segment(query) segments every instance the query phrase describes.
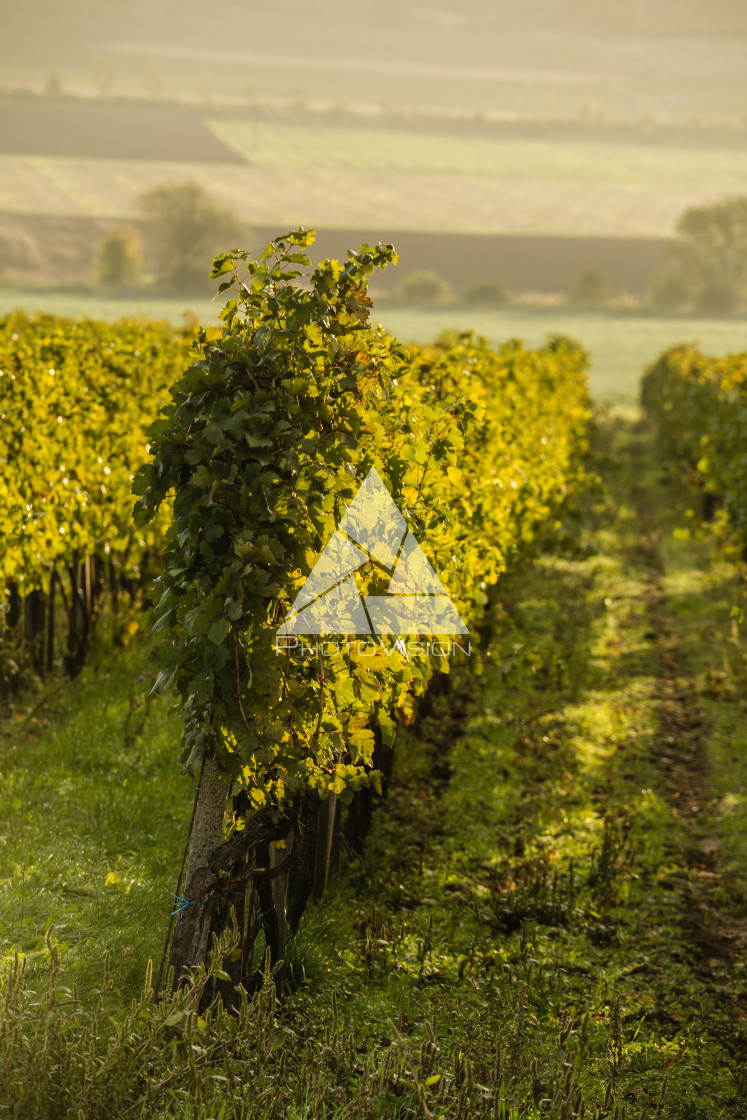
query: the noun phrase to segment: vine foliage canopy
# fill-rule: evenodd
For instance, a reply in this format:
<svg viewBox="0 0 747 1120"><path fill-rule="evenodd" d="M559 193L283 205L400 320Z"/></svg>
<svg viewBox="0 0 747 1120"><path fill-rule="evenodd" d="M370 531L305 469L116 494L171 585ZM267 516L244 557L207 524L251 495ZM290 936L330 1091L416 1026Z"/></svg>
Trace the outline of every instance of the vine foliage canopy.
<svg viewBox="0 0 747 1120"><path fill-rule="evenodd" d="M383 652L359 661L350 651L333 658L294 660L277 654L274 644L276 630L367 471L374 465L394 493L416 480L414 465L394 448L402 423L392 425L392 390L406 357L393 339L368 322L367 275L397 259L392 246L363 246L343 263L325 259L309 274L308 248L315 234L300 229L275 239L255 262L242 250L216 257L212 275L231 296L221 314L223 329L198 331L191 364L174 386L171 402L150 430L151 458L135 478L135 520L145 525L173 492L173 515L153 615L153 630L162 665L155 688L177 687L185 723L184 766L193 771L207 750L225 775L247 788L251 806L277 805L307 789L336 793L346 800L365 783L379 784L372 767L373 720L391 737L397 696L407 694L414 671L402 656ZM455 449L445 437L433 458L455 458Z"/></svg>

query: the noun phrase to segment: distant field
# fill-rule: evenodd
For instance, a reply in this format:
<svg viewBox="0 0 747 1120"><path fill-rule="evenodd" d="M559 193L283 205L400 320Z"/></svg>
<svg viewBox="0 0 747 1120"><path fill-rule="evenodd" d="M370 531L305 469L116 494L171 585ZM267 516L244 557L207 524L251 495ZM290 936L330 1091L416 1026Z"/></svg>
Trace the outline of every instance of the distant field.
<svg viewBox="0 0 747 1120"><path fill-rule="evenodd" d="M562 333L581 341L591 356L590 382L593 395L598 402L630 405L637 402L641 375L645 367L669 346L684 342L698 342L705 352L713 355L747 350L747 323L733 320L684 319L569 311L531 311L519 309L507 309L495 312L453 311L424 312L393 308L379 313L386 328L404 342L436 338L440 330L472 328L497 344L509 337L518 337L531 347L543 342L548 333Z"/></svg>
<svg viewBox="0 0 747 1120"><path fill-rule="evenodd" d="M83 317L108 320L133 316L164 320L181 326L185 316L194 315L204 324L218 322L218 313L223 302L214 304L208 299L191 301L183 297L169 298L116 298L83 294L65 293L30 292L26 290L0 287L0 314L4 315L13 310L22 309L30 313L42 312L79 318Z"/></svg>
<svg viewBox="0 0 747 1120"><path fill-rule="evenodd" d="M193 178L254 224L282 228L300 224L324 229L370 227L383 230L559 236L667 237L684 208L741 191L747 179L747 151L567 140L478 138L451 133L419 133L393 128L231 119L200 119L185 112L98 105L33 105L21 106L38 133L9 117L0 132L0 212L121 219L134 217L136 197L142 190L164 182ZM106 143L95 158L90 154L103 134ZM132 121L124 131L117 123L117 113ZM89 124L76 130L70 122L77 116ZM102 158L116 152L133 158ZM58 128L50 123L59 108ZM112 115L108 138L106 120Z"/></svg>
<svg viewBox="0 0 747 1120"><path fill-rule="evenodd" d="M676 220L687 206L714 200L736 189L730 184L697 185L606 182L581 178L494 178L485 174L382 170L355 170L321 164L278 167L123 160L87 159L0 155L0 212L127 219L134 215L137 193L154 185L191 178L197 181L250 222L284 229L299 225L329 229L368 226L382 230L549 235L663 237L669 235Z"/></svg>
<svg viewBox="0 0 747 1120"><path fill-rule="evenodd" d="M685 182L690 186L742 190L747 179L747 150L710 149L705 157L703 150L647 144L541 139L506 139L378 127L346 125L285 124L273 121L214 118L205 121L221 142L254 166L304 169L442 173L516 180L590 182L621 185L678 186Z"/></svg>
<svg viewBox="0 0 747 1120"><path fill-rule="evenodd" d="M0 101L0 152L9 154L146 160L151 159L199 162L239 160L240 156L225 146L196 113L177 107L138 102L120 104L96 100L86 101L28 100L8 98Z"/></svg>
<svg viewBox="0 0 747 1120"><path fill-rule="evenodd" d="M698 342L709 355L747 350L747 323L734 320L683 319L561 311L532 311L518 308L489 312L458 308L423 311L383 306L374 314L388 330L405 342L433 341L444 329L473 329L497 345L509 338L521 338L529 347L541 344L550 333L564 333L583 343L591 357L590 384L597 402L631 405L636 403L642 370L666 348L681 342ZM138 314L182 324L185 313L192 313L204 324L215 323L221 303L204 300L165 299L153 300L92 298L87 296L47 294L0 289L0 315L17 307L60 314L108 319Z"/></svg>

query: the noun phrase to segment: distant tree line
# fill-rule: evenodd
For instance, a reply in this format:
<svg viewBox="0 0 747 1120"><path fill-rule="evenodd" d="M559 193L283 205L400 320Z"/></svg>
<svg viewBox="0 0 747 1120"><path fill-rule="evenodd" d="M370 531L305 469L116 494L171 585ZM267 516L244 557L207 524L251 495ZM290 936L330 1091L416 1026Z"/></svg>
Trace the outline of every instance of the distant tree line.
<svg viewBox="0 0 747 1120"><path fill-rule="evenodd" d="M705 314L731 313L739 310L747 296L747 196L737 196L706 205L688 208L679 219L675 228L676 239L672 249L673 265L654 279L651 291L652 303L664 310L690 310Z"/></svg>
<svg viewBox="0 0 747 1120"><path fill-rule="evenodd" d="M645 303L659 311L711 315L730 314L743 310L747 302L747 196L739 196L685 210L675 226L675 239L670 249L671 264L650 279ZM497 282L489 281L478 282L457 297L446 279L434 271L418 271L406 276L398 286L396 294L399 301L413 306L434 307L457 299L472 306L499 307L511 301L511 294ZM582 271L571 284L568 301L578 308L599 309L620 302L624 294L614 290L606 273L600 267L591 267Z"/></svg>
<svg viewBox="0 0 747 1120"><path fill-rule="evenodd" d="M153 263L149 283L159 291L198 294L209 291L208 273L215 254L246 243L250 232L236 214L194 181L161 185L141 193L136 204L141 217L140 232L130 224L108 230L99 246L96 262L97 282L111 290L128 293L144 283L144 258ZM729 314L741 310L747 298L747 195L687 209L676 223L670 266L651 278L645 302L658 311L705 314ZM430 309L456 301L483 309L502 307L512 301L512 294L496 279L477 279L465 290L456 294L449 280L434 270L416 270L400 279L394 297L403 304ZM582 271L572 283L569 295L570 304L582 308L603 308L620 301L621 293L615 292L605 272L597 266Z"/></svg>
<svg viewBox="0 0 747 1120"><path fill-rule="evenodd" d="M154 273L150 279L154 287L160 291L198 294L212 290L208 278L214 256L247 241L250 232L236 214L193 181L158 186L139 194L136 205L142 220L142 233L129 224L108 230L99 244L95 269L98 282L112 291L128 292L142 284L144 279L144 249L154 263Z"/></svg>

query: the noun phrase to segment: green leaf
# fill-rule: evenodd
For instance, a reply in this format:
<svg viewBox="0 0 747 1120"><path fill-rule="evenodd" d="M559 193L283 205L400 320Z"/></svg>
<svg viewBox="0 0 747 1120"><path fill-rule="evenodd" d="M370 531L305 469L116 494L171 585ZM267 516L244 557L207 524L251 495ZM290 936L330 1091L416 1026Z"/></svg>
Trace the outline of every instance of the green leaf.
<svg viewBox="0 0 747 1120"><path fill-rule="evenodd" d="M214 645L219 646L224 643L231 628L231 619L223 618L212 623L207 630L207 637Z"/></svg>

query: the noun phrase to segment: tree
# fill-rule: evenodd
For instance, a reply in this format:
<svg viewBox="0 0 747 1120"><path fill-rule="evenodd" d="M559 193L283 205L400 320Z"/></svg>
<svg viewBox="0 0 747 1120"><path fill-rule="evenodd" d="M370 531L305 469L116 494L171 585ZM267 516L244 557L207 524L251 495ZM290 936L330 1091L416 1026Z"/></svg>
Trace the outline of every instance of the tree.
<svg viewBox="0 0 747 1120"><path fill-rule="evenodd" d="M207 280L214 256L247 237L247 231L235 213L215 199L193 180L180 183L168 184L148 190L139 196L138 205L147 222L147 240L153 246L158 279L163 286L171 290L198 291L207 288Z"/></svg>
<svg viewBox="0 0 747 1120"><path fill-rule="evenodd" d="M152 66L144 75L143 79L145 88L148 95L151 100L158 100L163 94L165 86L164 78L159 70Z"/></svg>
<svg viewBox="0 0 747 1120"><path fill-rule="evenodd" d="M111 90L115 77L115 71L111 62L107 58L98 59L93 69L92 76L93 84L97 92L100 97L106 97Z"/></svg>
<svg viewBox="0 0 747 1120"><path fill-rule="evenodd" d="M98 248L96 260L96 279L104 286L120 290L135 286L141 278L142 264L141 237L137 230L130 226L121 226L110 230L103 237Z"/></svg>
<svg viewBox="0 0 747 1120"><path fill-rule="evenodd" d="M410 303L428 306L443 302L449 299L451 295L451 288L447 281L437 272L430 270L418 270L403 278L398 287L398 294L403 301Z"/></svg>
<svg viewBox="0 0 747 1120"><path fill-rule="evenodd" d="M696 309L705 312L728 312L736 309L747 285L747 196L736 196L703 206L691 207L682 214L675 227L676 241L674 247L675 256L694 293Z"/></svg>
<svg viewBox="0 0 747 1120"><path fill-rule="evenodd" d="M571 296L572 302L581 306L596 307L603 306L609 299L611 294L606 274L601 269L595 267L584 270L577 278L574 284Z"/></svg>

